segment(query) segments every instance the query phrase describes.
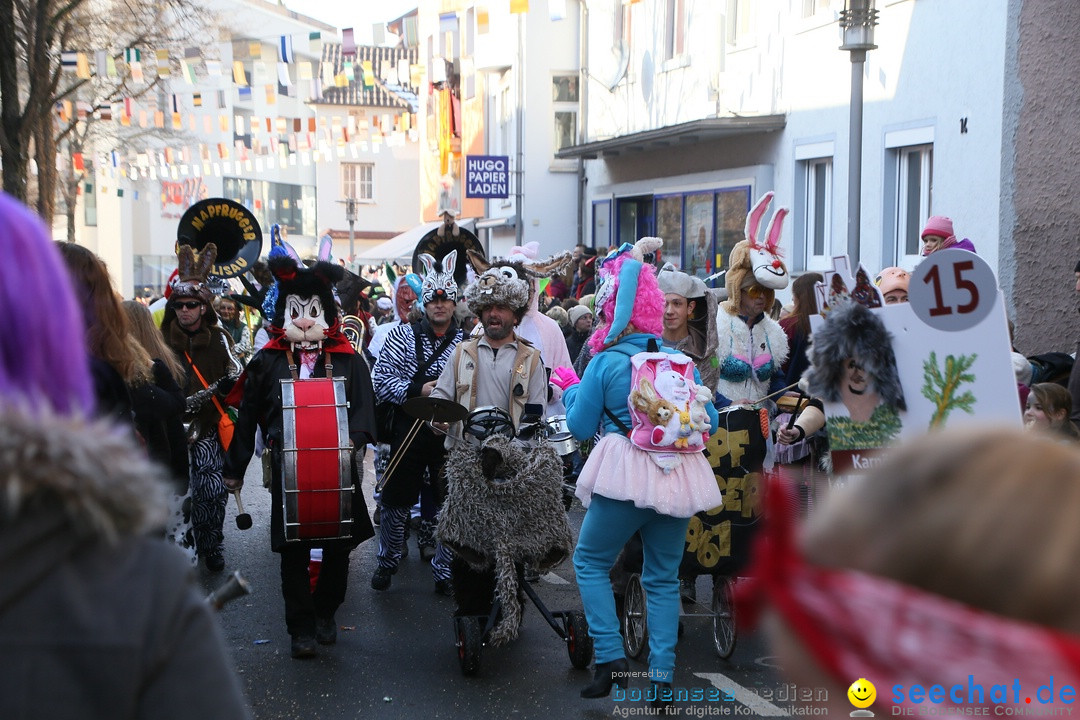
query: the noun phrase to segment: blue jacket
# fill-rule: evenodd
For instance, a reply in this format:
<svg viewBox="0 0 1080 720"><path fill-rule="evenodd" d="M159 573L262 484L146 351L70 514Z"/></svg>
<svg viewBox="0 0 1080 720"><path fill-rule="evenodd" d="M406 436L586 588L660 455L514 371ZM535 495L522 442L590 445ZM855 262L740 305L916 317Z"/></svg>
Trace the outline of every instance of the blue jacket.
<svg viewBox="0 0 1080 720"><path fill-rule="evenodd" d="M604 411L605 407L628 428L632 426L628 402L632 372L630 357L638 353L647 351L649 339L659 339L647 333L636 333L627 336L595 356L589 363L580 383L567 388L563 396L563 402L567 410L566 414L568 429L578 441L591 438L601 426L605 434L611 432L622 433L617 425ZM706 404L710 422L710 434L715 433L718 426L718 413L711 404ZM666 346L660 346L661 351L677 355L676 350ZM700 375L695 368L695 381L701 385Z"/></svg>

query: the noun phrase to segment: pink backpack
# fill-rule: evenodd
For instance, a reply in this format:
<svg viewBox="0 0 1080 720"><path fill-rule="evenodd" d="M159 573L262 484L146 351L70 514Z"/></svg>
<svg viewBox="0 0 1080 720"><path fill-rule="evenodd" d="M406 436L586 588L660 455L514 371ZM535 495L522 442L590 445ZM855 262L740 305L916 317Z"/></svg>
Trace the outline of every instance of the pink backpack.
<svg viewBox="0 0 1080 720"><path fill-rule="evenodd" d="M634 445L646 451L657 453L685 453L702 452L709 438L710 424L705 404L712 401L712 392L695 382L695 365L689 357L680 353L673 354L658 351L650 344L649 350L631 356L631 390L628 401L632 422L629 438Z"/></svg>

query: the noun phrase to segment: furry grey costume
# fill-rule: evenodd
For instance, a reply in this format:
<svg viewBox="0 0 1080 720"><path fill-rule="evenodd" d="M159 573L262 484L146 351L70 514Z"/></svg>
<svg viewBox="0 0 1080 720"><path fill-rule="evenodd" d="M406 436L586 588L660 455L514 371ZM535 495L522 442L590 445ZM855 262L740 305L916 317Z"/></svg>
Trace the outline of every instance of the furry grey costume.
<svg viewBox="0 0 1080 720"><path fill-rule="evenodd" d="M97 718L250 718L219 629L195 584L183 554L152 533L161 533L167 489L165 473L123 434L106 425L52 417L30 418L9 408L0 412L0 578L0 654L10 659L0 677L0 717Z"/></svg>
<svg viewBox="0 0 1080 720"><path fill-rule="evenodd" d="M491 632L490 642L498 646L517 637L521 622L521 604L518 599L518 579L515 563L528 563L542 572L560 564L571 552L573 541L562 500L562 467L560 459L550 447L531 448L499 435L486 438L480 447L462 442L450 453L445 467L449 487L438 525L438 537L474 568L481 571L494 566L496 578L495 594L503 609L501 618ZM466 591L455 586L455 592Z"/></svg>
<svg viewBox="0 0 1080 720"><path fill-rule="evenodd" d="M844 369L844 362L849 358L856 358L865 371L882 402L899 410L907 410L897 370L891 335L886 329L881 319L861 304L850 301L840 305L827 315L826 320L811 336L809 355L811 364L806 373L810 395L832 402L841 402L840 390Z"/></svg>

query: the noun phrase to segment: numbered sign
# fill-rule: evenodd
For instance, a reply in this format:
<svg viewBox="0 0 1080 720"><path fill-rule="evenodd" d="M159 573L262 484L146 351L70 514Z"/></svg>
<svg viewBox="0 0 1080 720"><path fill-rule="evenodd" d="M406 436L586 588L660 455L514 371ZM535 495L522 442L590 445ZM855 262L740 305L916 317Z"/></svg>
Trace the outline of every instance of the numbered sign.
<svg viewBox="0 0 1080 720"><path fill-rule="evenodd" d="M974 253L963 250L949 249L930 254L913 272L909 287L909 301L918 318L934 329L952 332L966 331L978 326L989 314L995 303L998 291L993 272L987 263Z"/></svg>

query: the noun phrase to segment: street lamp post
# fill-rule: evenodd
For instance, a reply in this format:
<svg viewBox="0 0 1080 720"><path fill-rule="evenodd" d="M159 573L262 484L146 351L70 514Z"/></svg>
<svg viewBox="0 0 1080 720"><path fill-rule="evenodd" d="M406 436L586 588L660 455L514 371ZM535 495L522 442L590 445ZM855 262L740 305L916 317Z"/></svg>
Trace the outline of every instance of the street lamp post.
<svg viewBox="0 0 1080 720"><path fill-rule="evenodd" d="M867 51L877 47L874 43L874 28L877 24L878 12L874 7L874 0L845 0L845 7L840 14L840 24L843 31L843 45L839 48L849 52L852 65L849 132L848 231L847 236L848 253L853 267L858 265L860 258L861 189L863 102L863 73Z"/></svg>
<svg viewBox="0 0 1080 720"><path fill-rule="evenodd" d="M354 227L357 216L357 202L354 197L350 197L345 200L346 217L349 227L349 262L352 263L354 256Z"/></svg>

